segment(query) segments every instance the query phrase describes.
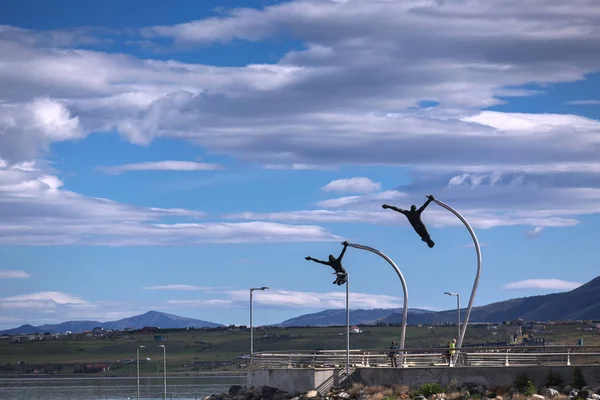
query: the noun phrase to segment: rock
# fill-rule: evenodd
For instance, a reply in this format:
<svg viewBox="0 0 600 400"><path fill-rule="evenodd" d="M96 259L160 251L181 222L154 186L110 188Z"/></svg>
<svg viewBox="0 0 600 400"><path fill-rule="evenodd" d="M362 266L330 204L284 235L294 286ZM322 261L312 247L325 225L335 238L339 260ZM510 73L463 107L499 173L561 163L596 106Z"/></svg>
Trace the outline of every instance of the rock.
<svg viewBox="0 0 600 400"><path fill-rule="evenodd" d="M234 396L238 395L239 391L244 388L240 385L233 385L229 387L228 393L229 395Z"/></svg>
<svg viewBox="0 0 600 400"><path fill-rule="evenodd" d="M573 397L574 398L578 397L579 391L580 390L575 389L571 389L568 394L569 397Z"/></svg>
<svg viewBox="0 0 600 400"><path fill-rule="evenodd" d="M293 396L288 393L284 391L280 390L278 390L278 391L274 393L271 399L274 400L287 400L291 398Z"/></svg>
<svg viewBox="0 0 600 400"><path fill-rule="evenodd" d="M519 390L513 387L511 387L508 392L511 397L515 395L515 394L519 394Z"/></svg>
<svg viewBox="0 0 600 400"><path fill-rule="evenodd" d="M551 398L555 397L559 395L559 392L556 390L552 388L546 388L542 390L543 397L544 396L550 398Z"/></svg>
<svg viewBox="0 0 600 400"><path fill-rule="evenodd" d="M481 396L483 396L485 393L485 388L482 386L479 385L477 386L472 387L471 392L472 395Z"/></svg>
<svg viewBox="0 0 600 400"><path fill-rule="evenodd" d="M567 385L562 388L561 393L568 395L572 389L573 388L569 385Z"/></svg>
<svg viewBox="0 0 600 400"><path fill-rule="evenodd" d="M420 395L419 395L415 397L414 396L413 400L427 400L424 396Z"/></svg>
<svg viewBox="0 0 600 400"><path fill-rule="evenodd" d="M503 400L503 397L501 396L496 396L494 400Z"/></svg>
<svg viewBox="0 0 600 400"><path fill-rule="evenodd" d="M600 395L595 393L594 393L590 395L590 398L594 400L600 400Z"/></svg>
<svg viewBox="0 0 600 400"><path fill-rule="evenodd" d="M278 389L273 387L267 386L262 386L260 389L260 396L267 399L272 397L278 390Z"/></svg>
<svg viewBox="0 0 600 400"><path fill-rule="evenodd" d="M471 396L469 391L465 389L466 390L461 390L459 393L459 399L462 400L468 400Z"/></svg>
<svg viewBox="0 0 600 400"><path fill-rule="evenodd" d="M305 395L306 398L309 399L314 398L321 397L321 396L317 390L309 390Z"/></svg>
<svg viewBox="0 0 600 400"><path fill-rule="evenodd" d="M545 397L541 395L537 394L533 394L531 397L531 400L545 400Z"/></svg>
<svg viewBox="0 0 600 400"><path fill-rule="evenodd" d="M357 400L368 400L368 396L363 392L363 393L361 393Z"/></svg>
<svg viewBox="0 0 600 400"><path fill-rule="evenodd" d="M350 394L349 394L345 392L341 392L338 394L338 398L347 399L349 399L351 397Z"/></svg>

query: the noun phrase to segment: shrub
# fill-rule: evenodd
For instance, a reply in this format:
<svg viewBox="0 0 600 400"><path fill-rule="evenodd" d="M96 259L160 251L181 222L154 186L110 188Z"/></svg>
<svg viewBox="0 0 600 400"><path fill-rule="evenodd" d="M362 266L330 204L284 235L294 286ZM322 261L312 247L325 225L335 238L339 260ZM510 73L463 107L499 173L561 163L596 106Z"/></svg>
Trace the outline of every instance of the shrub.
<svg viewBox="0 0 600 400"><path fill-rule="evenodd" d="M393 395L397 397L405 395L409 393L409 387L406 385L393 385L392 387L392 391Z"/></svg>
<svg viewBox="0 0 600 400"><path fill-rule="evenodd" d="M525 392L524 392L527 396L531 396L537 392L537 388L536 387L533 383L532 381L528 380L525 388Z"/></svg>
<svg viewBox="0 0 600 400"><path fill-rule="evenodd" d="M353 398L358 398L360 394L361 390L362 392L364 388L364 385L361 383L354 383L351 388L347 391L349 395Z"/></svg>
<svg viewBox="0 0 600 400"><path fill-rule="evenodd" d="M523 393L528 386L528 383L531 382L528 376L524 374L519 374L515 379L513 386L517 389L522 393Z"/></svg>
<svg viewBox="0 0 600 400"><path fill-rule="evenodd" d="M547 387L558 386L562 387L563 385L563 381L562 377L558 374L550 370L547 375L545 383L546 388Z"/></svg>
<svg viewBox="0 0 600 400"><path fill-rule="evenodd" d="M580 389L587 385L587 384L581 372L581 369L577 367L576 366L573 370L573 381L572 386L578 389Z"/></svg>
<svg viewBox="0 0 600 400"><path fill-rule="evenodd" d="M415 396L417 395L421 395L427 398L432 395L440 393L445 393L445 389L442 387L437 383L426 383L422 385L421 385L414 394Z"/></svg>

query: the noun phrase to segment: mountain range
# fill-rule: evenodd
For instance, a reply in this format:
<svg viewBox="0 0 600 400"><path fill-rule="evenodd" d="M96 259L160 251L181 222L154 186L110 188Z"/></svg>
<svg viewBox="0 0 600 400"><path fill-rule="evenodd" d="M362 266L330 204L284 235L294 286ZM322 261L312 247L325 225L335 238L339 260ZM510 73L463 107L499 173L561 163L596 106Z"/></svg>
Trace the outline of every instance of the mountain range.
<svg viewBox="0 0 600 400"><path fill-rule="evenodd" d="M506 300L472 308L469 322L498 322L509 321L520 318L526 321L558 321L581 320L600 320L600 276L571 291ZM310 326L345 325L345 309L327 310L318 313L308 314L281 322L280 326ZM402 309L378 309L376 310L350 310L350 324L402 323ZM407 324L453 323L457 321L457 310L433 311L408 308ZM461 308L461 320L465 320L466 308Z"/></svg>
<svg viewBox="0 0 600 400"><path fill-rule="evenodd" d="M140 329L147 326L154 326L164 328L185 328L189 327L200 328L210 328L224 326L219 324L211 322L178 316L171 314L154 311L150 311L143 314L114 321L103 322L95 321L69 321L54 325L48 324L39 326L23 325L17 328L1 331L0 334L28 334L38 332L60 333L68 331L75 332L81 332L99 327L112 330L123 330L126 328Z"/></svg>
<svg viewBox="0 0 600 400"><path fill-rule="evenodd" d="M549 321L594 320L600 319L600 276L571 291L551 294L512 299L472 308L470 322L502 322L520 318L526 321ZM98 327L122 330L129 327L137 329L147 326L158 326L162 328L182 328L191 327L200 328L223 327L219 324L155 311L150 311L144 314L115 321L104 322L92 321L71 321L53 325L43 325L39 326L25 325L17 328L1 331L0 334L24 334L38 332L80 332ZM334 309L303 315L289 319L277 325L285 327L296 326L320 326L345 325L346 309ZM370 325L381 323L402 323L402 309L390 309L350 310L350 324L355 325L361 324ZM457 315L456 309L441 311L434 311L408 308L407 324L455 323ZM467 309L461 309L461 320L463 320Z"/></svg>

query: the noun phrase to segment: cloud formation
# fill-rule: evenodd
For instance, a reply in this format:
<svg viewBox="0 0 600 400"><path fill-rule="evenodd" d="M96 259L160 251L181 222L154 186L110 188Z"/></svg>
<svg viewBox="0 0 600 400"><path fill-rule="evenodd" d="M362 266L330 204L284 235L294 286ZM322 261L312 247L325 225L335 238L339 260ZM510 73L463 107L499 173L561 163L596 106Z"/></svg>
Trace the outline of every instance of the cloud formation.
<svg viewBox="0 0 600 400"><path fill-rule="evenodd" d="M70 245L74 244L120 246L175 245L213 243L280 242L297 241L302 242L340 240L337 236L318 226L312 225L291 225L266 221L212 222L199 223L195 220L206 216L203 212L176 208L172 209L134 206L100 198L87 197L64 189L62 179L47 173L35 163L20 163L9 166L5 161L0 166L0 245ZM177 223L167 223L162 219L174 216L193 220Z"/></svg>
<svg viewBox="0 0 600 400"><path fill-rule="evenodd" d="M532 289L555 290L572 290L582 285L583 284L579 282L567 281L556 279L530 279L516 282L512 282L504 285L502 289Z"/></svg>
<svg viewBox="0 0 600 400"><path fill-rule="evenodd" d="M220 66L137 58L131 55L80 48L102 40L98 30L35 31L4 25L0 30L0 51L4 62L0 78L0 157L5 164L0 170L0 243L61 244L84 243L130 245L271 240L338 240L321 226L289 225L284 222L343 222L406 223L378 209L380 200L408 204L421 202L424 194L431 192L463 211L477 228L520 225L539 227L576 225L578 216L599 212L600 196L600 121L573 114L538 114L480 111L519 96L542 96L545 84L574 82L600 70L600 8L596 0L577 0L568 7L551 0L507 0L446 2L379 0L332 1L295 0L259 9L244 8L226 11L220 16L175 25L146 27L136 32L141 40L160 48L165 39L173 39L173 47L260 40L288 35L304 46L289 51L276 62L235 66ZM104 199L92 199L64 189L62 179L42 167L32 172L22 166L47 155L52 143L85 139L86 135L116 132L134 145L148 145L158 138L184 139L213 153L229 155L270 168L307 169L337 168L341 165L390 165L412 167L413 184L367 196L349 196L324 200L311 210L233 215L249 222L163 224L163 216L202 217L201 211L133 207ZM426 213L434 226L460 225L455 218L435 209ZM158 164L128 164L111 170L172 169L171 160Z"/></svg>
<svg viewBox="0 0 600 400"><path fill-rule="evenodd" d="M368 178L364 177L352 177L354 178L341 179L335 180L330 182L326 185L321 188L322 191L327 192L344 192L365 193L378 192L381 188L381 182L375 182Z"/></svg>
<svg viewBox="0 0 600 400"><path fill-rule="evenodd" d="M28 273L24 271L18 270L0 270L0 279L26 279L31 277L31 274Z"/></svg>
<svg viewBox="0 0 600 400"><path fill-rule="evenodd" d="M149 286L143 287L144 290L165 290L186 291L201 291L211 289L211 287L196 286L192 285L176 284L167 285Z"/></svg>
<svg viewBox="0 0 600 400"><path fill-rule="evenodd" d="M219 169L221 165L210 163L202 163L186 161L174 161L143 162L114 166L97 167L97 169L109 174L118 174L129 171L210 171Z"/></svg>

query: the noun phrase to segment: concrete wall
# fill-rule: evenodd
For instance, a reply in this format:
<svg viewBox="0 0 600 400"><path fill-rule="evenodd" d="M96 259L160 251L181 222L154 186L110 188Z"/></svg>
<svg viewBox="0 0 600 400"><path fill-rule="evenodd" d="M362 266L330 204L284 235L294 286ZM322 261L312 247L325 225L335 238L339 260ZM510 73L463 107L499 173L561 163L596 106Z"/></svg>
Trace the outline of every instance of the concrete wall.
<svg viewBox="0 0 600 400"><path fill-rule="evenodd" d="M438 383L443 386L453 383L460 385L468 383L490 387L497 386L510 388L518 375L525 375L537 386L543 386L550 371L560 376L565 385L571 384L573 380L573 372L575 367L561 366L550 367L546 366L522 367L514 367L462 367L446 368L442 367L426 368L358 368L352 373L350 378L351 382L358 382L368 385L386 385L403 384L415 388L425 383ZM340 385L340 375L343 375L344 370L303 368L301 369L271 369L257 370L248 372L247 381L248 386L271 386L290 392L298 391L302 392L315 389L324 394L332 387ZM600 366L579 366L586 383L592 387L600 385Z"/></svg>
<svg viewBox="0 0 600 400"><path fill-rule="evenodd" d="M317 370L310 368L298 368L294 369L265 369L249 371L247 375L247 386L270 386L289 392L293 392L297 391L304 392L314 389L318 389L322 393L326 393L331 387L339 385L339 370L333 369L321 369Z"/></svg>
<svg viewBox="0 0 600 400"><path fill-rule="evenodd" d="M563 366L550 367L544 366L524 367L516 366L514 367L474 367L434 368L359 368L351 376L351 381L370 385L381 384L385 385L404 384L410 387L417 387L423 384L436 382L443 386L449 385L452 381L458 384L472 383L488 387L495 386L510 388L518 375L525 375L537 386L543 386L550 371L560 376L565 385L573 383L573 372L575 367ZM600 367L588 366L579 367L587 384L591 386L600 385Z"/></svg>

